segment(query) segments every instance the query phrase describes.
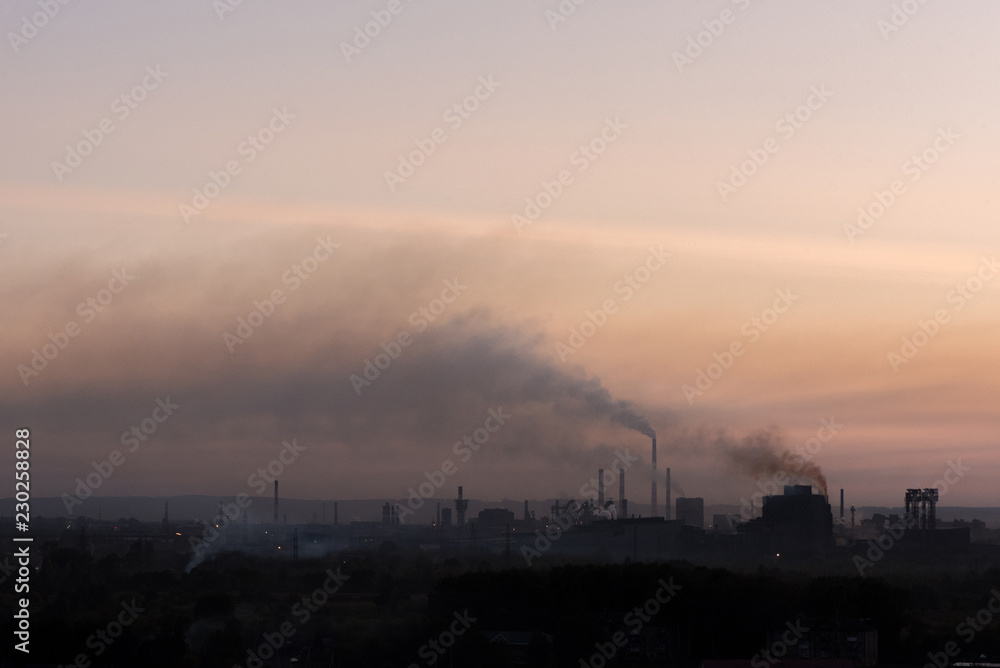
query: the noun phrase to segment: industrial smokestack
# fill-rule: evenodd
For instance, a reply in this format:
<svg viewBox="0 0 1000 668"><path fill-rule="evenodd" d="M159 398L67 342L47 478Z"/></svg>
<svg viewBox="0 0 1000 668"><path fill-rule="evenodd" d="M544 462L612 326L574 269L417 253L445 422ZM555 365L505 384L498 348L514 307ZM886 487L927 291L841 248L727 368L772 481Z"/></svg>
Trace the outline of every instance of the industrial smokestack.
<svg viewBox="0 0 1000 668"><path fill-rule="evenodd" d="M334 525L338 525L338 505L336 501L334 504Z"/></svg>
<svg viewBox="0 0 1000 668"><path fill-rule="evenodd" d="M530 521L529 506L528 500L525 500L524 505L524 518L523 516L524 521Z"/></svg>
<svg viewBox="0 0 1000 668"><path fill-rule="evenodd" d="M667 520L672 520L672 506L671 483L671 470L668 466L666 470L666 499L665 501L666 511L665 515Z"/></svg>
<svg viewBox="0 0 1000 668"><path fill-rule="evenodd" d="M652 450L651 465L652 469L651 492L651 516L655 517L658 515L657 488L657 473L656 438L652 437Z"/></svg>
<svg viewBox="0 0 1000 668"><path fill-rule="evenodd" d="M625 469L619 465L618 470L618 503L622 504L623 509L625 505Z"/></svg>
<svg viewBox="0 0 1000 668"><path fill-rule="evenodd" d="M458 497L455 502L456 504L457 526L460 528L464 527L465 521L465 514L468 507L468 500L463 500L463 486L458 486Z"/></svg>
<svg viewBox="0 0 1000 668"><path fill-rule="evenodd" d="M605 500L604 485L604 469L599 469L598 494L598 505L599 509L603 508Z"/></svg>
<svg viewBox="0 0 1000 668"><path fill-rule="evenodd" d="M841 523L843 523L844 515L844 490L845 489L841 488L840 493L840 517Z"/></svg>
<svg viewBox="0 0 1000 668"><path fill-rule="evenodd" d="M623 519L627 517L627 502L625 499L625 469L620 466L619 473L619 488L619 502L621 509L619 517Z"/></svg>
<svg viewBox="0 0 1000 668"><path fill-rule="evenodd" d="M279 497L278 482L276 479L274 482L274 522L278 524L279 513L278 515L279 503Z"/></svg>

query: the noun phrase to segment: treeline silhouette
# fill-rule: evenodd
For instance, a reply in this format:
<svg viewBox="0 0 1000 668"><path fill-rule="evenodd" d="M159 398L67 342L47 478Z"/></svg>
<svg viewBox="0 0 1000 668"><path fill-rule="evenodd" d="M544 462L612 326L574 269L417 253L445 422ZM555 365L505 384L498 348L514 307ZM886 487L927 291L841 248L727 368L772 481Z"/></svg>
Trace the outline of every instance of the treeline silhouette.
<svg viewBox="0 0 1000 668"><path fill-rule="evenodd" d="M284 662L297 655L301 666L388 666L431 665L505 667L516 651L528 667L577 666L618 631L628 631L624 616L653 599L663 584L676 585L676 594L641 626L662 638L670 663L696 667L703 658L750 658L765 649L767 634L797 620L834 624L865 620L878 629L880 665L924 665L951 640L961 649L961 660L1000 656L1000 625L990 621L969 639L955 630L966 618L985 608L1000 586L1000 569L893 573L888 568L877 577L815 575L803 569L761 567L744 573L683 563L568 564L530 567L506 565L502 558L480 555L441 559L387 542L372 551L344 553L321 559L273 559L224 552L185 574L185 555L174 555L167 565L150 542L136 541L122 556L113 553L98 559L79 549L50 546L31 582L32 664L72 665L81 654L92 666L205 667L245 665L257 656ZM323 587L337 571L346 577L339 588L306 616L294 607ZM527 645L519 649L489 642L489 633L518 632ZM15 597L5 588L2 615L13 615ZM4 643L4 662L22 660L9 643ZM476 620L448 639L463 614ZM284 625L293 632L261 651L262 646L278 638ZM129 609L141 611L117 629L113 622L127 619ZM449 640L446 654L434 648Z"/></svg>

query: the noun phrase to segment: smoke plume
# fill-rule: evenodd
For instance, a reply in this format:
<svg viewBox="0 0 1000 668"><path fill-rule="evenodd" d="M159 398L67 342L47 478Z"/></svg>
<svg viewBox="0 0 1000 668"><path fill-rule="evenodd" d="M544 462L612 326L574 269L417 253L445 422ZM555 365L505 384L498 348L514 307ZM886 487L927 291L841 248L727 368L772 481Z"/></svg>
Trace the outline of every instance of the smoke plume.
<svg viewBox="0 0 1000 668"><path fill-rule="evenodd" d="M205 230L198 247L163 253L150 242L148 257L108 261L142 277L114 302L114 319L101 317L27 388L14 372L0 382L16 400L0 404L0 418L45 425L47 441L73 443L73 449L39 455L54 495L71 492L93 462L107 459L110 440L148 416L160 398L182 406L128 461L128 474L117 475L107 489L120 494L255 493L247 477L279 455L281 441L294 436L309 446L302 463L289 466L289 483L298 495L319 497L335 489L342 497L398 496L446 459L460 457L462 482L483 494L543 494L561 475L574 482L597 461L612 461L615 449L639 440L620 427L651 438L656 432L636 405L621 398L598 377L555 358L552 335L530 318L519 319L516 302L499 291L520 265L496 264L495 239L474 237L448 244L432 234L389 240L351 226L328 226L316 229L247 231L240 251L221 264L208 261L215 249L232 246L231 234ZM58 291L40 278L19 298L38 310L72 317L73 306L108 280L103 269L93 270L88 255L74 249L63 253ZM318 242L332 239L343 246L299 287L283 278ZM482 428L491 411L512 415L467 462L453 445ZM40 345L36 329L25 327L1 343L10 358L26 362ZM260 326L239 325L277 288L287 297ZM674 422L670 412L660 407L650 417L665 429ZM488 473L500 464L510 472L502 477ZM446 286L454 302L445 305L441 298Z"/></svg>
<svg viewBox="0 0 1000 668"><path fill-rule="evenodd" d="M786 477L791 481L795 479L806 479L814 482L823 496L828 494L826 478L821 469L817 464L787 449L776 429L757 431L737 441L725 436L719 436L717 443L719 450L738 473L757 479Z"/></svg>
<svg viewBox="0 0 1000 668"><path fill-rule="evenodd" d="M651 438L655 438L656 434L647 419L634 410L631 403L625 400L614 400L607 389L602 386L598 377L587 379L576 379L567 388L568 395L582 400L592 414L596 416L608 416L611 421Z"/></svg>

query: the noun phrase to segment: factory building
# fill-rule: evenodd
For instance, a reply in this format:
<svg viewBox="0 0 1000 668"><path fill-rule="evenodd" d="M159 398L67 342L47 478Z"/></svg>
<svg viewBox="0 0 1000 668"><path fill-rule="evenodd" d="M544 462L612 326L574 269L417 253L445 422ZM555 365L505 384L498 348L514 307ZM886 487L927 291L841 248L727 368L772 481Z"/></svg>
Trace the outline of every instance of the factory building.
<svg viewBox="0 0 1000 668"><path fill-rule="evenodd" d="M502 527L514 522L515 516L513 512L509 510L501 508L487 508L479 512L478 517L478 525L481 527L489 526Z"/></svg>
<svg viewBox="0 0 1000 668"><path fill-rule="evenodd" d="M824 496L813 494L810 485L785 485L783 495L764 496L762 516L740 525L739 531L756 534L756 543L776 554L813 554L826 552L833 547L833 515L831 507Z"/></svg>
<svg viewBox="0 0 1000 668"><path fill-rule="evenodd" d="M700 497L688 498L680 497L676 499L676 519L685 525L700 528L704 528L704 500Z"/></svg>

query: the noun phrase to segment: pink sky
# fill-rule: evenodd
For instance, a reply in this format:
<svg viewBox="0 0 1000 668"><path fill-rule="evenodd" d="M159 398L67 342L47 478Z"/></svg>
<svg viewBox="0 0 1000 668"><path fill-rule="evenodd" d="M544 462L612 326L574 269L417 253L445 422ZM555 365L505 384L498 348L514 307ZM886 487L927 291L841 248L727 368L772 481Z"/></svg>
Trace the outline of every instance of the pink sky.
<svg viewBox="0 0 1000 668"><path fill-rule="evenodd" d="M688 495L731 504L756 488L694 434L723 432L733 439L770 426L793 449L817 434L823 418L844 425L815 455L834 489L847 488L849 504L899 505L906 487L929 487L958 459L972 468L942 499L942 505L996 505L998 403L996 179L1000 141L995 122L1000 51L992 30L1000 12L992 3L928 4L889 33L892 3L848 2L829 7L751 2L586 4L552 28L556 1L516 7L483 3L408 4L349 63L340 46L387 4L281 6L247 2L220 19L206 2L108 8L68 5L16 49L7 38L0 175L0 300L8 317L0 352L5 360L3 424L33 428L36 496L59 496L121 445L120 436L168 396L181 405L102 485L102 494L234 494L294 436L309 448L281 478L288 495L303 498L403 498L500 404L514 416L448 482L479 498L539 498L573 492L623 447L648 457L648 441L573 393L598 381L614 401L626 400L661 434L660 459ZM414 339L360 395L351 379L404 331ZM254 334L231 352L224 337L277 289L282 297ZM18 370L72 322L80 329L36 377ZM19 0L0 12L5 31L17 32L38 7ZM186 222L180 205L195 207L213 180L225 186ZM71 170L52 166L82 142L94 144ZM588 315L600 323L577 351L571 342ZM120 292L102 293L122 267L135 276ZM679 69L690 38L708 46ZM468 287L436 306L448 280ZM511 216L531 214L530 200L541 214L518 230ZM875 214L866 229L856 228L859 206ZM415 311L439 308L422 331ZM93 316L81 302L109 299ZM400 173L400 155L420 164Z"/></svg>

